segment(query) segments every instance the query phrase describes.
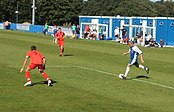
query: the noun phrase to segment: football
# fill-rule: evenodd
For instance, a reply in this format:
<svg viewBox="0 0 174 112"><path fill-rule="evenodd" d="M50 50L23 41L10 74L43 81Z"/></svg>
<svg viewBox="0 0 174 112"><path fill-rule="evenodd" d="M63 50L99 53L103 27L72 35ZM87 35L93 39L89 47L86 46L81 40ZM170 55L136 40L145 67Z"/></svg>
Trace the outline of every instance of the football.
<svg viewBox="0 0 174 112"><path fill-rule="evenodd" d="M124 74L119 74L119 79L123 79Z"/></svg>

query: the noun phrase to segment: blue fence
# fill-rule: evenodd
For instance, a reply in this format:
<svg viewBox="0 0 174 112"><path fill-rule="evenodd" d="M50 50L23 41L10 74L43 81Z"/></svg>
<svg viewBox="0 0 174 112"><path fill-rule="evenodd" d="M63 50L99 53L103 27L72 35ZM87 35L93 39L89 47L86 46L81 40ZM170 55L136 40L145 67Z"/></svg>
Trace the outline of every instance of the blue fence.
<svg viewBox="0 0 174 112"><path fill-rule="evenodd" d="M17 24L11 23L10 26L10 30L17 30L29 32L38 33L43 33L44 25L38 25L24 24ZM71 36L72 35L72 31L70 27L65 27L59 26L63 29L61 30L64 31L66 35L67 36ZM49 26L48 33L49 34L53 34L53 30L54 26ZM0 29L6 29L4 23L0 23Z"/></svg>

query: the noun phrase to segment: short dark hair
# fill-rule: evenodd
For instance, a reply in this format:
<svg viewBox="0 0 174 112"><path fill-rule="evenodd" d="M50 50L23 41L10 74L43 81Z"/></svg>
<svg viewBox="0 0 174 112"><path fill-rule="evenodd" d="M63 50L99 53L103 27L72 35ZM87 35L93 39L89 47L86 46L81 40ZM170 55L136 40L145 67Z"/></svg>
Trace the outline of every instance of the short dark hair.
<svg viewBox="0 0 174 112"><path fill-rule="evenodd" d="M36 50L36 46L31 46L31 50Z"/></svg>
<svg viewBox="0 0 174 112"><path fill-rule="evenodd" d="M127 43L131 43L134 44L134 41L130 41Z"/></svg>

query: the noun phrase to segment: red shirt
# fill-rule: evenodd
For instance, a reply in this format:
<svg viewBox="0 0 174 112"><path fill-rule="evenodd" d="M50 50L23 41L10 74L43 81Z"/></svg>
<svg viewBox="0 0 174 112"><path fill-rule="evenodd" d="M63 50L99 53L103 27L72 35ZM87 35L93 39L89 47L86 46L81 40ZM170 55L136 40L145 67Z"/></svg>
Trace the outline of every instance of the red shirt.
<svg viewBox="0 0 174 112"><path fill-rule="evenodd" d="M64 41L64 39L65 33L61 31L58 31L55 36L57 37L58 41Z"/></svg>
<svg viewBox="0 0 174 112"><path fill-rule="evenodd" d="M85 32L88 33L90 29L89 25L86 25L85 28Z"/></svg>
<svg viewBox="0 0 174 112"><path fill-rule="evenodd" d="M43 63L42 60L44 57L39 51L33 50L34 51L29 51L26 56L29 57L30 57L31 60L30 63L37 64L42 64Z"/></svg>

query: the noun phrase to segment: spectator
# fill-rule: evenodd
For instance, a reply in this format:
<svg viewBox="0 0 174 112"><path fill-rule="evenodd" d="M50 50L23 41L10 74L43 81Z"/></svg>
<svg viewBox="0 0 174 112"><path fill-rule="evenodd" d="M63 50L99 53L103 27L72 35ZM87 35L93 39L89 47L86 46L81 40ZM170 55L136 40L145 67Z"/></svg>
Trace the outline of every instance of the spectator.
<svg viewBox="0 0 174 112"><path fill-rule="evenodd" d="M136 44L138 43L138 39L140 36L138 32L136 32L136 35L133 41L135 45Z"/></svg>
<svg viewBox="0 0 174 112"><path fill-rule="evenodd" d="M74 23L71 27L73 35L71 36L75 38L76 36L76 27Z"/></svg>
<svg viewBox="0 0 174 112"><path fill-rule="evenodd" d="M149 47L149 40L148 42L146 37L145 39L145 43L144 47Z"/></svg>
<svg viewBox="0 0 174 112"><path fill-rule="evenodd" d="M146 36L146 39L147 41L151 41L150 40L152 37L153 36L149 33L148 33L144 35Z"/></svg>
<svg viewBox="0 0 174 112"><path fill-rule="evenodd" d="M127 44L128 42L128 37L126 36L127 34L127 30L126 30L124 25L122 30L121 28L122 34L123 43L122 41L123 44Z"/></svg>
<svg viewBox="0 0 174 112"><path fill-rule="evenodd" d="M9 30L10 28L10 23L11 22L7 21L6 20L5 25L6 30Z"/></svg>
<svg viewBox="0 0 174 112"><path fill-rule="evenodd" d="M80 36L80 27L81 26L77 25L76 30L76 38L77 40Z"/></svg>
<svg viewBox="0 0 174 112"><path fill-rule="evenodd" d="M149 43L149 47L153 48L158 47L158 45L154 39L155 38L151 38L150 42Z"/></svg>
<svg viewBox="0 0 174 112"><path fill-rule="evenodd" d="M97 38L97 30L94 29L93 31L92 40L96 40Z"/></svg>
<svg viewBox="0 0 174 112"><path fill-rule="evenodd" d="M164 40L162 39L161 38L159 43L161 48L163 48L164 44Z"/></svg>
<svg viewBox="0 0 174 112"><path fill-rule="evenodd" d="M94 30L90 30L89 37L88 39L93 40L95 40L96 34L95 28Z"/></svg>
<svg viewBox="0 0 174 112"><path fill-rule="evenodd" d="M57 43L57 39L55 35L56 34L58 30L58 26L56 24L53 29L53 35L52 33L53 39L53 43Z"/></svg>
<svg viewBox="0 0 174 112"><path fill-rule="evenodd" d="M117 42L121 41L120 40L119 34L120 35L119 31L119 27L116 26L115 30L114 31L116 43Z"/></svg>
<svg viewBox="0 0 174 112"><path fill-rule="evenodd" d="M103 35L103 28L101 27L99 27L99 40L104 40Z"/></svg>
<svg viewBox="0 0 174 112"><path fill-rule="evenodd" d="M102 35L103 38L107 40L108 40L108 37L106 37L106 29L104 29Z"/></svg>
<svg viewBox="0 0 174 112"><path fill-rule="evenodd" d="M84 39L86 39L87 38L89 33L90 33L90 29L89 25L86 25L85 28L84 35Z"/></svg>
<svg viewBox="0 0 174 112"><path fill-rule="evenodd" d="M143 32L142 30L140 35L137 31L137 44L142 45L140 46L144 46L143 43Z"/></svg>
<svg viewBox="0 0 174 112"><path fill-rule="evenodd" d="M47 23L44 25L43 33L45 36L48 32L49 27Z"/></svg>

